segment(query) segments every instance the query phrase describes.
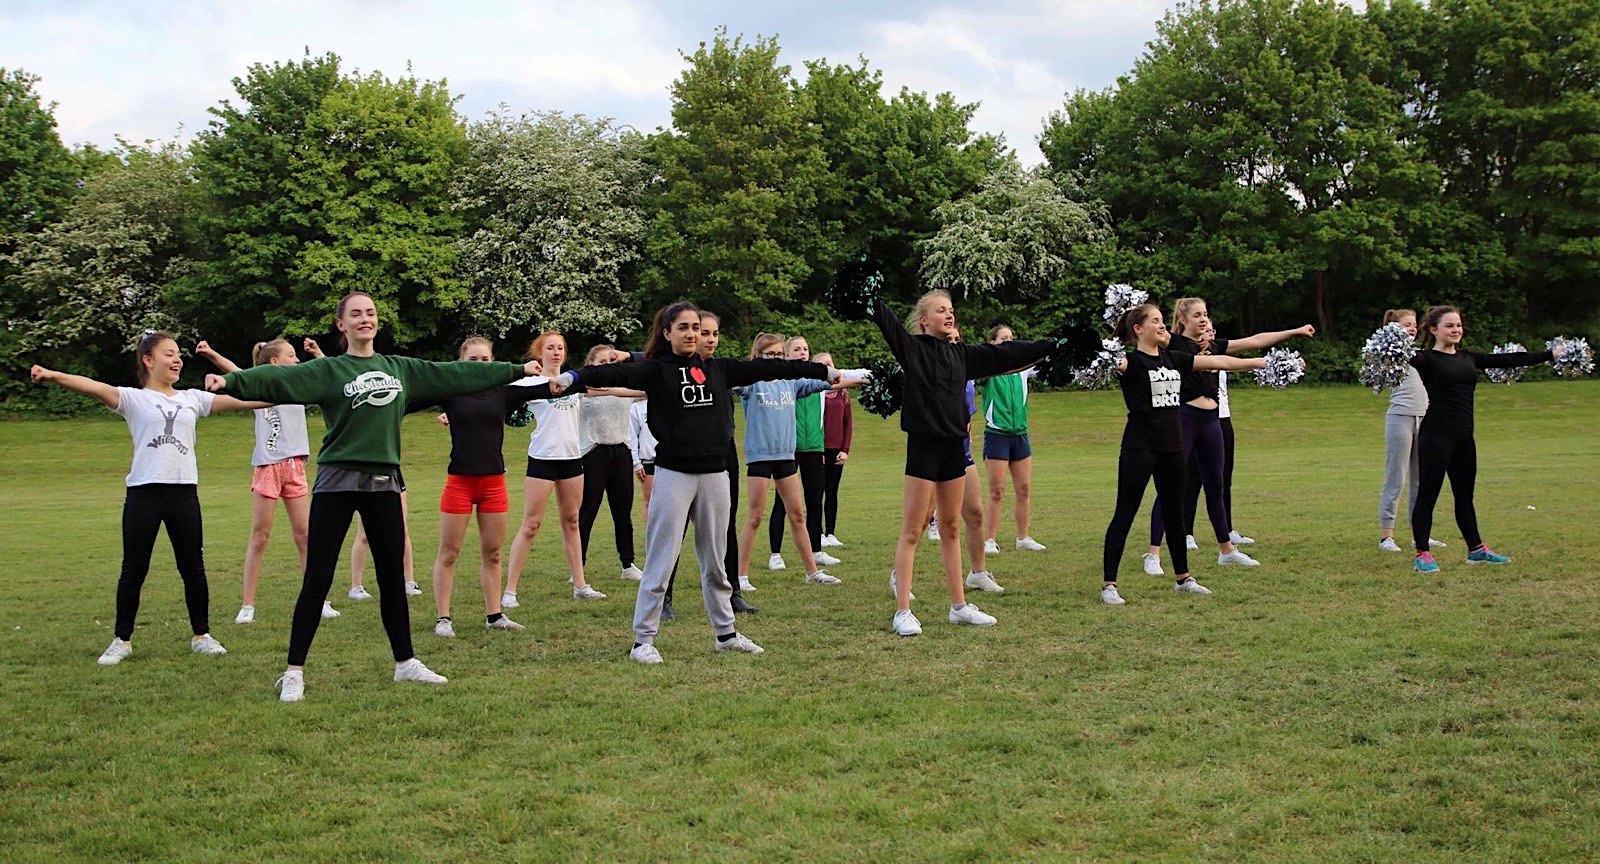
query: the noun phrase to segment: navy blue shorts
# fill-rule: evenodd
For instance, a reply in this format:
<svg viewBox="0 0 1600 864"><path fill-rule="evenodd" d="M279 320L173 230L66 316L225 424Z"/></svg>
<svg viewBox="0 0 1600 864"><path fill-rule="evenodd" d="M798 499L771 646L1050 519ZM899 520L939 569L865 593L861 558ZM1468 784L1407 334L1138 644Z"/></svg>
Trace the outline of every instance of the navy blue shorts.
<svg viewBox="0 0 1600 864"><path fill-rule="evenodd" d="M987 429L984 434L983 455L986 460L1019 461L1030 458L1032 453L1028 434L1011 435Z"/></svg>

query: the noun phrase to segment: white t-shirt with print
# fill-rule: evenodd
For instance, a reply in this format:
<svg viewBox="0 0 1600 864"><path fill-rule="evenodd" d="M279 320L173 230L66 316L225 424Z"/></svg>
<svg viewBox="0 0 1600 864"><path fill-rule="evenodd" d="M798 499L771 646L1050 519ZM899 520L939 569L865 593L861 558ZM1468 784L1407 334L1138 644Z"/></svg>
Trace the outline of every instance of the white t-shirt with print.
<svg viewBox="0 0 1600 864"><path fill-rule="evenodd" d="M150 389L119 387L117 413L126 420L134 445L132 464L125 484L130 487L149 484L198 484L198 471L195 454L196 420L209 415L216 395L200 389L180 390L169 396Z"/></svg>
<svg viewBox="0 0 1600 864"><path fill-rule="evenodd" d="M1227 372L1220 370L1218 374L1219 382L1218 407L1219 407L1219 419L1226 419L1231 417L1231 409L1228 392Z"/></svg>
<svg viewBox="0 0 1600 864"><path fill-rule="evenodd" d="M569 460L582 458L583 454L580 438L580 394L568 394L552 400L540 400L527 403L534 417L535 427L531 433L528 454L530 458L545 460ZM547 383L550 379L544 376L525 377L514 384L532 386Z"/></svg>
<svg viewBox="0 0 1600 864"><path fill-rule="evenodd" d="M252 457L252 465L257 467L274 464L291 458L310 455L309 438L304 405L285 404L254 410L255 445Z"/></svg>

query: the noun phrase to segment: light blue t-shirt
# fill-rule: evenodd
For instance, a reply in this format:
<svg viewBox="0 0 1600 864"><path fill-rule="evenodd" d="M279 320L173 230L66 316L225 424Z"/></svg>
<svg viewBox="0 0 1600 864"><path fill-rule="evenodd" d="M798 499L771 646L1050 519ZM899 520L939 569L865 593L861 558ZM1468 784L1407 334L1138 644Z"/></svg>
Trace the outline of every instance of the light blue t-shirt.
<svg viewBox="0 0 1600 864"><path fill-rule="evenodd" d="M767 461L795 459L796 439L796 401L803 397L828 390L830 386L828 382L812 379L759 382L738 391L742 399L746 418L745 447L745 460L747 464Z"/></svg>

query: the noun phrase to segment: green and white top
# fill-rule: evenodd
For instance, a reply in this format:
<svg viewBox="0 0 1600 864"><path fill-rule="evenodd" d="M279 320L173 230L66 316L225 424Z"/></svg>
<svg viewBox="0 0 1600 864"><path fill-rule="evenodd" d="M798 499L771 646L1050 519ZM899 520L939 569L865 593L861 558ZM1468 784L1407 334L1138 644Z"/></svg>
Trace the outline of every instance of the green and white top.
<svg viewBox="0 0 1600 864"><path fill-rule="evenodd" d="M1037 374L1035 369L1031 367L1022 371L993 377L984 382L983 394L985 430L1002 434L1020 436L1028 433L1028 412L1027 407L1028 389L1027 380Z"/></svg>

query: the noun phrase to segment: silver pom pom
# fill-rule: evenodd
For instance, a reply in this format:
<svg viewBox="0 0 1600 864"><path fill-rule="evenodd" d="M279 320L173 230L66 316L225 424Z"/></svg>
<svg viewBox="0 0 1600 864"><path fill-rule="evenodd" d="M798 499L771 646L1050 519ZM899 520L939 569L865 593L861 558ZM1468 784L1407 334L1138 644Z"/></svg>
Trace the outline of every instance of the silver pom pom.
<svg viewBox="0 0 1600 864"><path fill-rule="evenodd" d="M1101 348L1087 366L1073 370L1072 379L1073 385L1085 389L1105 389L1114 385L1117 379L1119 360L1123 357L1124 349L1122 344L1114 339L1104 339L1101 344Z"/></svg>
<svg viewBox="0 0 1600 864"><path fill-rule="evenodd" d="M1376 330L1366 342L1362 351L1362 364L1358 376L1361 383L1376 392L1395 387L1404 381L1412 359L1417 349L1414 339L1398 322L1391 322Z"/></svg>
<svg viewBox="0 0 1600 864"><path fill-rule="evenodd" d="M1563 377L1580 377L1594 373L1594 359L1592 349L1584 337L1572 338L1559 336L1546 342L1546 348L1553 353L1552 366L1556 375Z"/></svg>
<svg viewBox="0 0 1600 864"><path fill-rule="evenodd" d="M1527 367L1516 367L1518 368L1494 369L1484 370L1487 377L1493 382L1499 384L1510 384L1519 381ZM1522 344L1514 342L1508 342L1494 347L1492 353L1498 354L1515 353L1521 353L1527 350Z"/></svg>
<svg viewBox="0 0 1600 864"><path fill-rule="evenodd" d="M1107 324L1113 327L1127 311L1148 302L1149 293L1124 283L1116 283L1108 286L1105 292L1105 307L1103 315Z"/></svg>
<svg viewBox="0 0 1600 864"><path fill-rule="evenodd" d="M1305 363L1299 352L1279 347L1271 349L1263 358L1266 364L1264 368L1255 370L1256 382L1261 386L1282 389L1300 380L1304 374Z"/></svg>

